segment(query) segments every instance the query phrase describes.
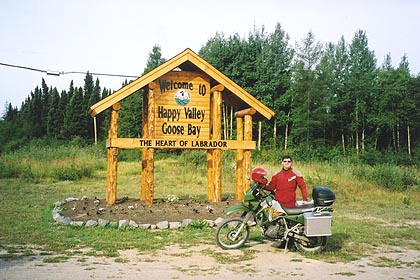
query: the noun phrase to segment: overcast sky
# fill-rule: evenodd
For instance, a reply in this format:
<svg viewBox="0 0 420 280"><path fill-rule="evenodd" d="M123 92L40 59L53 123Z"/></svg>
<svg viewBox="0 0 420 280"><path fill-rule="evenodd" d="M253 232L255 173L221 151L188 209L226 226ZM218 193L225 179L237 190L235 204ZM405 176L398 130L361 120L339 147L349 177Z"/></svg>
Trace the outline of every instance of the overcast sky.
<svg viewBox="0 0 420 280"><path fill-rule="evenodd" d="M0 63L17 65L52 71L69 72L73 71L130 75L139 76L144 70L148 56L154 45L159 45L164 58L169 59L186 49L190 48L197 53L204 44L218 32L224 33L226 37L236 33L245 39L255 26L260 29L263 25L268 33L273 32L276 23L280 23L283 29L289 34L291 47L305 38L308 32L312 31L321 43L337 42L342 35L349 44L358 29L365 30L369 41L369 49L373 50L380 66L386 54L391 53L393 65L397 67L402 56L407 54L411 72L414 76L420 73L420 24L418 18L420 14L420 1L416 0L354 0L350 1L340 0L301 0L297 1L285 0L177 0L155 0L151 1L121 0L0 0ZM0 113L4 112L5 105L9 102L18 107L44 78L48 86L56 87L59 91L68 89L72 79L77 87L84 85L84 74L69 74L57 76L50 76L43 73L8 67L0 65ZM115 90L119 89L125 78L98 76L102 87Z"/></svg>

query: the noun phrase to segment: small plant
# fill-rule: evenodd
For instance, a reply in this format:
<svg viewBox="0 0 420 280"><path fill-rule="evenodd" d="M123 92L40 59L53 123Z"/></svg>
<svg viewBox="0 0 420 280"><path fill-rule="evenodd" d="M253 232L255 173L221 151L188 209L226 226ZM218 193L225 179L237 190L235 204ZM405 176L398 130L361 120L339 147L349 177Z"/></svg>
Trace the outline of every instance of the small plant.
<svg viewBox="0 0 420 280"><path fill-rule="evenodd" d="M158 204L162 204L165 203L165 199L163 198L157 198L155 202Z"/></svg>
<svg viewBox="0 0 420 280"><path fill-rule="evenodd" d="M172 194L166 196L166 201L172 204L172 203L176 203L180 200L179 199L176 195Z"/></svg>
<svg viewBox="0 0 420 280"><path fill-rule="evenodd" d="M408 197L404 197L403 200L403 204L407 206L411 205L410 204L410 198Z"/></svg>
<svg viewBox="0 0 420 280"><path fill-rule="evenodd" d="M200 229L207 228L208 226L208 225L207 221L203 220L195 220L191 222L188 226L189 228L196 229Z"/></svg>
<svg viewBox="0 0 420 280"><path fill-rule="evenodd" d="M188 198L189 199L189 203L200 203L200 201L199 197L195 196L190 194Z"/></svg>

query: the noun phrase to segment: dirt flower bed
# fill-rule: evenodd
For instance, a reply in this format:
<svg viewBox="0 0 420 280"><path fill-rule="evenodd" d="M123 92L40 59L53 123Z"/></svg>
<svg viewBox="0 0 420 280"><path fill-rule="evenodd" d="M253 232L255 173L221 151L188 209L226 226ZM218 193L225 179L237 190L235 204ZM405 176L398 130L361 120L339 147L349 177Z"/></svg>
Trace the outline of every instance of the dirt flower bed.
<svg viewBox="0 0 420 280"><path fill-rule="evenodd" d="M175 222L181 222L185 219L200 220L215 220L220 217L226 217L223 211L232 205L240 203L230 198L226 199L221 202L209 202L204 199L200 199L195 197L190 197L187 199L181 199L173 195L169 195L165 198L161 199L156 199L152 205L148 206L142 201L125 197L116 201L115 205L108 205L105 199L84 197L81 199L68 202L63 205L63 209L61 215L71 218L72 221L83 221L103 219L111 221L127 220L131 220L139 224L154 224L162 221Z"/></svg>

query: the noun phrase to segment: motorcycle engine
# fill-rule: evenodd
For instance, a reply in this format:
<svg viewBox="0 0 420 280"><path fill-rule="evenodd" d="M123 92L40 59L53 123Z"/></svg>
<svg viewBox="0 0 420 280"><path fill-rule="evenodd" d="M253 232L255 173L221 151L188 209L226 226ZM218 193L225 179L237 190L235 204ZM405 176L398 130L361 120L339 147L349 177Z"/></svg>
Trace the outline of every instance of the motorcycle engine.
<svg viewBox="0 0 420 280"><path fill-rule="evenodd" d="M266 227L264 232L264 236L269 239L274 239L274 240L283 238L285 230L285 228L283 224L283 220L278 220L274 223L270 224Z"/></svg>

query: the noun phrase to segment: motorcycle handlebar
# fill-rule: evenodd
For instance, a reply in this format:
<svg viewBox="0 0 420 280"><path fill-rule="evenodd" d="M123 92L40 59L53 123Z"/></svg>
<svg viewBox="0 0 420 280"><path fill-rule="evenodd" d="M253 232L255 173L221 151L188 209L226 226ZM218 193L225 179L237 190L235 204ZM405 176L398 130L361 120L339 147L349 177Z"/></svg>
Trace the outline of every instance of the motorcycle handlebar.
<svg viewBox="0 0 420 280"><path fill-rule="evenodd" d="M269 191L264 188L266 185L256 182L252 187L252 192L255 197L259 199L263 199L270 195L272 192L273 191ZM270 193L267 193L268 192Z"/></svg>

